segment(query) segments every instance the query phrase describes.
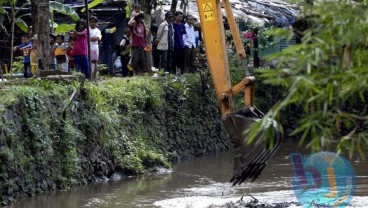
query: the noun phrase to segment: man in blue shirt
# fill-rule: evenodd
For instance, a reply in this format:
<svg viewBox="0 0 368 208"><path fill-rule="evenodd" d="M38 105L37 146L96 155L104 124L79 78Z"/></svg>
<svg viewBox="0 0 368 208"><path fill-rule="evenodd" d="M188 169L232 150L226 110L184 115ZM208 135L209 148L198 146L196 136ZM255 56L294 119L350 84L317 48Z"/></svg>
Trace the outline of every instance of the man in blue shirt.
<svg viewBox="0 0 368 208"><path fill-rule="evenodd" d="M32 45L29 41L28 36L25 34L23 34L21 40L22 44L19 45L14 47L13 50L14 52L19 50L23 52L24 60L24 67L23 71L24 77L25 78L33 77L32 76L30 68L30 50L32 49Z"/></svg>
<svg viewBox="0 0 368 208"><path fill-rule="evenodd" d="M186 34L186 30L184 24L182 23L183 17L183 13L180 11L176 11L174 15L174 21L173 25L174 31L174 47L172 63L172 67L175 72L176 69L176 73L180 73L183 69L184 61L184 46L183 35Z"/></svg>

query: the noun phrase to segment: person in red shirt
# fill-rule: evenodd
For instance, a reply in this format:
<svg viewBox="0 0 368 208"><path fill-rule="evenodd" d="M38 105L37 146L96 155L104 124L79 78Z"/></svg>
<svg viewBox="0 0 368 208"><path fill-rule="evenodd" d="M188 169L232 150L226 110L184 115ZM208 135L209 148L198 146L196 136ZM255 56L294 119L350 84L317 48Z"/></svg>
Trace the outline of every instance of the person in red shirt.
<svg viewBox="0 0 368 208"><path fill-rule="evenodd" d="M91 79L90 74L88 59L88 58L87 31L86 22L84 21L78 21L75 28L76 31L74 32L73 37L74 44L73 45L73 60L76 66L77 70L77 71L81 71L86 77L89 81Z"/></svg>
<svg viewBox="0 0 368 208"><path fill-rule="evenodd" d="M144 18L144 14L142 13L137 13L128 23L128 25L131 29L132 38L131 47L131 64L133 68L134 74L135 75L142 75L144 71L146 71L147 66L146 65L147 61L146 56L144 49L145 48L147 44L146 39L146 28L144 22L143 23Z"/></svg>

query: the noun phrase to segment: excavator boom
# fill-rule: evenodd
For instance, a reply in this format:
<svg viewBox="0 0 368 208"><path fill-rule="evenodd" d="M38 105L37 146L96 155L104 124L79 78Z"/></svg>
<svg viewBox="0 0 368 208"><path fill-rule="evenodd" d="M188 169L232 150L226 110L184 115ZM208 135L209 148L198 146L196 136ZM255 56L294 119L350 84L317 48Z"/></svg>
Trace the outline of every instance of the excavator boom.
<svg viewBox="0 0 368 208"><path fill-rule="evenodd" d="M201 24L204 40L206 54L218 101L220 105L223 123L226 130L236 151L236 155L234 158L234 174L231 180L233 185L240 184L248 178L254 180L260 175L268 160L280 146L283 136L281 128L276 122L272 121L270 126L274 139L274 146L264 140L264 134L259 135L257 139L258 141L256 147L249 151L249 147L245 144L248 138L248 132L251 125L263 117L263 113L254 106L253 97L253 84L256 78L250 76L246 77L239 83L233 86L231 85L225 38L220 0L197 0L198 9L200 16ZM244 49L235 21L231 8L229 0L222 0L226 13L239 58L245 59L246 55ZM233 96L244 90L244 100L245 108L234 112L234 105Z"/></svg>

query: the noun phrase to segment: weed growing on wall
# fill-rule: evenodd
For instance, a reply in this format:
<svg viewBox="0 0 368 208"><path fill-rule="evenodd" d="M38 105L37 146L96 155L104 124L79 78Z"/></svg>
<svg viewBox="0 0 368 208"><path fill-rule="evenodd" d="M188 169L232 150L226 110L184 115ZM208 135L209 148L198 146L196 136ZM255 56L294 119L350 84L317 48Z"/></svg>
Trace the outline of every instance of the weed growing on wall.
<svg viewBox="0 0 368 208"><path fill-rule="evenodd" d="M144 129L144 125L139 118L145 117L144 112L149 109L162 108L164 103L163 98L163 89L159 82L154 82L149 78L132 78L124 80L113 79L99 86L88 85L91 99L89 103L94 110L98 114L102 124L103 140L105 144L111 151L118 161L120 166L128 171L135 173L142 173L149 166L161 164L168 166L168 158L162 155L150 154L151 158L141 152L156 152L155 147L152 143L153 139L157 140L163 138L152 138L153 135L147 133L148 126ZM134 129L134 134L130 134L126 129ZM146 163L147 160L152 160L151 164Z"/></svg>

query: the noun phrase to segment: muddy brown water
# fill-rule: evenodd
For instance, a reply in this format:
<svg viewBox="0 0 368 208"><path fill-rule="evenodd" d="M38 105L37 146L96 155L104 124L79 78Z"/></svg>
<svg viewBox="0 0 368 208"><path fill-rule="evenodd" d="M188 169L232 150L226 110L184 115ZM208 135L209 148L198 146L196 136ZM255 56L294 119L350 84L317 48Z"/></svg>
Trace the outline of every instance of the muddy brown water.
<svg viewBox="0 0 368 208"><path fill-rule="evenodd" d="M68 208L91 207L95 208L146 207L206 207L212 204L222 204L230 200L237 200L249 193L255 194L259 193L263 194L263 198L284 198L293 197L292 177L293 173L292 165L288 156L292 153L302 153L304 156L308 151L299 149L297 143L287 142L281 148L269 162L259 179L252 183L244 183L239 186L232 187L229 182L232 171L232 157L233 153L229 151L224 152L181 161L174 165L171 170L160 169L157 173L136 177L128 177L118 181L110 181L79 187L69 191L56 191L43 194L16 202L10 208ZM357 175L357 183L356 196L359 196L359 206L364 207L368 207L368 176L368 160L361 161L354 158L351 162Z"/></svg>

